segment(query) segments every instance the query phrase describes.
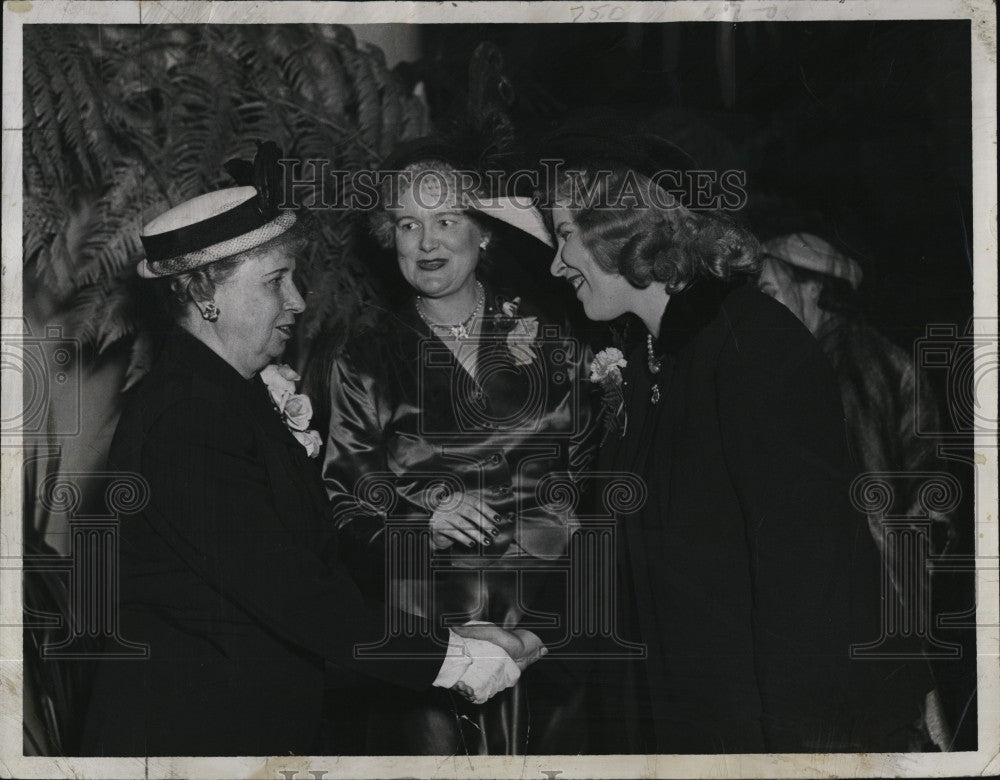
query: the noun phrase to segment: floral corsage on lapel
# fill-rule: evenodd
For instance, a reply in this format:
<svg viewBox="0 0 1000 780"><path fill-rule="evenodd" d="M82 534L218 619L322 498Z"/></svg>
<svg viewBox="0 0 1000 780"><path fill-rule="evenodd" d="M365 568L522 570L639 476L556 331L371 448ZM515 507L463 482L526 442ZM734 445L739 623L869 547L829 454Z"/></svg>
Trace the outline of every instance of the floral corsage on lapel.
<svg viewBox="0 0 1000 780"><path fill-rule="evenodd" d="M538 317L532 316L519 316L520 296L509 300L498 296L497 303L496 324L499 332L506 333L506 342L507 348L515 365L522 366L529 365L535 361L536 357L534 346L538 337L539 325Z"/></svg>
<svg viewBox="0 0 1000 780"><path fill-rule="evenodd" d="M301 379L300 375L286 364L272 364L263 369L260 375L269 392L273 405L280 415L283 422L295 438L305 449L309 457L316 457L320 451L322 439L318 431L307 429L313 413L309 396L295 393L295 383Z"/></svg>
<svg viewBox="0 0 1000 780"><path fill-rule="evenodd" d="M624 403L622 370L627 366L627 362L621 350L615 347L610 347L599 351L590 365L590 381L598 385L601 391L605 434L602 443L613 430L619 430L619 436L624 437L627 426L627 414Z"/></svg>

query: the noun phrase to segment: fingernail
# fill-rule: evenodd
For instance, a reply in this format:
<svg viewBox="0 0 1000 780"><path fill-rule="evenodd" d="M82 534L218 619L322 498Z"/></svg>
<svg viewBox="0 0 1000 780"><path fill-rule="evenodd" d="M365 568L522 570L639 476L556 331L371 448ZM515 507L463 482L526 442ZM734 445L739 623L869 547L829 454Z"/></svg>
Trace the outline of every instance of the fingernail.
<svg viewBox="0 0 1000 780"><path fill-rule="evenodd" d="M493 528L492 530L491 528L491 533L495 536L499 535L501 529L497 528Z"/></svg>
<svg viewBox="0 0 1000 780"><path fill-rule="evenodd" d="M498 524L501 522L501 518L499 514L493 516L493 522Z"/></svg>
<svg viewBox="0 0 1000 780"><path fill-rule="evenodd" d="M483 544L488 546L492 544L492 540L488 537L484 537L483 542Z"/></svg>

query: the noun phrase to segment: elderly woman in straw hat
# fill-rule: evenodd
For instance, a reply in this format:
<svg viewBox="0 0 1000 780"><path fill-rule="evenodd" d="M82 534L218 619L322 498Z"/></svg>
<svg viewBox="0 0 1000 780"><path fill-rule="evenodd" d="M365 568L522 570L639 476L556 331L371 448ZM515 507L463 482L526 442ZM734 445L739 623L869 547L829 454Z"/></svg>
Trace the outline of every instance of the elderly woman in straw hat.
<svg viewBox="0 0 1000 780"><path fill-rule="evenodd" d="M337 708L338 691L376 679L410 688L453 687L478 702L518 680L520 669L541 655L541 648L489 624L389 643L382 659L355 655L356 643L376 643L385 635L383 611L370 609L345 571L320 556L329 541L328 503L309 458L316 454L317 435L309 429L310 403L295 391L295 373L270 364L280 358L304 303L292 279L300 242L295 215L275 208L274 188L261 183L209 193L177 206L146 225L141 236L146 255L137 270L169 296L176 323L155 366L126 403L110 451L110 468L141 474L148 484L148 502L141 512L121 518L120 634L148 649L147 659L101 659L85 726L84 753L92 755L286 755L340 747L318 744L326 688L334 690L327 704Z"/></svg>

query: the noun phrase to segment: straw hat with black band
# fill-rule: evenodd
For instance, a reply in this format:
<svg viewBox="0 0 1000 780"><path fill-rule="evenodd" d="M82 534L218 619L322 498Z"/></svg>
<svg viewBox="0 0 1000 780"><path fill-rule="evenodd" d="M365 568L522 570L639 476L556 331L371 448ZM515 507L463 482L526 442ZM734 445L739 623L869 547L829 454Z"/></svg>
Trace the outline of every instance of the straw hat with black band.
<svg viewBox="0 0 1000 780"><path fill-rule="evenodd" d="M281 151L273 141L258 145L258 151L253 164L239 159L225 164L231 175L245 185L215 191L187 200L153 219L142 228L140 239L146 256L136 265L139 276L148 279L162 278L191 271L199 267L249 251L285 233L297 222L294 212L280 209Z"/></svg>

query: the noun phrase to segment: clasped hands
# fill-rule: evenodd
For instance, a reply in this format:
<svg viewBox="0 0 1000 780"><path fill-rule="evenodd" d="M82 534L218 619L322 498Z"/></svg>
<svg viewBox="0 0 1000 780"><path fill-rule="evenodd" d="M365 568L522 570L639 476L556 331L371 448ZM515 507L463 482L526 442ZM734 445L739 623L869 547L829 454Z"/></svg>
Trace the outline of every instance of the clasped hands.
<svg viewBox="0 0 1000 780"><path fill-rule="evenodd" d="M524 670L547 653L547 649L537 635L526 629L507 630L493 624L468 624L453 628L453 632L466 640L473 662L452 688L474 704L482 704L497 693L515 684Z"/></svg>
<svg viewBox="0 0 1000 780"><path fill-rule="evenodd" d="M455 634L466 640L465 651L472 661L461 677L451 688L473 703L482 704L497 693L515 684L524 670L548 652L537 635L526 629L504 629L489 623L474 623L451 629ZM430 518L431 543L434 549L443 550L457 542L468 547L478 544L490 545L500 532L498 525L499 519L486 504L479 505L469 497L464 497L458 507L449 507L448 511L436 510Z"/></svg>

